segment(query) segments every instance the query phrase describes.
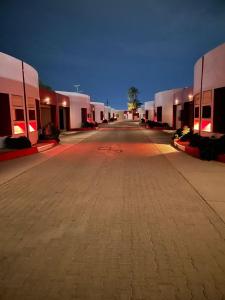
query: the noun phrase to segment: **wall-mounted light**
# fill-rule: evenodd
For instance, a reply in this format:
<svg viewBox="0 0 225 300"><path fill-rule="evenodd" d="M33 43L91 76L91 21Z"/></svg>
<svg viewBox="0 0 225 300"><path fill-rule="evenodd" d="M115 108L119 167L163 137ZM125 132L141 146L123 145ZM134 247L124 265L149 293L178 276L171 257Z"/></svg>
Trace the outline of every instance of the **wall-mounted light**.
<svg viewBox="0 0 225 300"><path fill-rule="evenodd" d="M62 107L63 105L65 107L67 104L68 103L64 100L62 103Z"/></svg>
<svg viewBox="0 0 225 300"><path fill-rule="evenodd" d="M175 105L178 105L179 103L179 99L177 97L175 100Z"/></svg>
<svg viewBox="0 0 225 300"><path fill-rule="evenodd" d="M50 104L50 97L46 97L44 100L44 101L46 104Z"/></svg>
<svg viewBox="0 0 225 300"><path fill-rule="evenodd" d="M189 94L188 97L190 101L193 99L193 95L191 94Z"/></svg>

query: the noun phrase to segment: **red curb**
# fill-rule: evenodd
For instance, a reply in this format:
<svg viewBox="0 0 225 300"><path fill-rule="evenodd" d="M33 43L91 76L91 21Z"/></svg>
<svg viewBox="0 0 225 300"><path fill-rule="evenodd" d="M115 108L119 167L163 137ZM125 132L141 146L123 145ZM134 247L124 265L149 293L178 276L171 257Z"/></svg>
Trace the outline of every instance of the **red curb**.
<svg viewBox="0 0 225 300"><path fill-rule="evenodd" d="M22 149L16 150L4 152L0 153L0 161L10 160L13 159L18 158L24 156L32 155L33 154L38 153L38 150L36 146L33 147L24 149Z"/></svg>

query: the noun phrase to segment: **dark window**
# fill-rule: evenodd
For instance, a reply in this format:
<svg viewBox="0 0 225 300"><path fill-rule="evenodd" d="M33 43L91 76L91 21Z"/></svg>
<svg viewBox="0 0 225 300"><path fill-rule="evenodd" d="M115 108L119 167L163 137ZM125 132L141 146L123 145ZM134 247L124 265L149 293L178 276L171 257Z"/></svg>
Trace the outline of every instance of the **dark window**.
<svg viewBox="0 0 225 300"><path fill-rule="evenodd" d="M29 120L35 120L36 119L35 116L35 110L29 110Z"/></svg>
<svg viewBox="0 0 225 300"><path fill-rule="evenodd" d="M202 118L211 118L211 106L209 105L205 106L203 106L202 109Z"/></svg>
<svg viewBox="0 0 225 300"><path fill-rule="evenodd" d="M195 111L194 114L195 118L199 118L199 107L197 107L199 106L195 107Z"/></svg>
<svg viewBox="0 0 225 300"><path fill-rule="evenodd" d="M15 121L24 121L24 110L22 109L15 109Z"/></svg>

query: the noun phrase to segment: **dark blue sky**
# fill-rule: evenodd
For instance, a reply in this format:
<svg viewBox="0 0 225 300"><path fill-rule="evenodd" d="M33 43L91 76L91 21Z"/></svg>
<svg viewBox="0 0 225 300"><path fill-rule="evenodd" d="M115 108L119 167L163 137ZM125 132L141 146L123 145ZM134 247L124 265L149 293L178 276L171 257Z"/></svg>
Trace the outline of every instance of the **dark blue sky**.
<svg viewBox="0 0 225 300"><path fill-rule="evenodd" d="M181 87L191 85L193 80L193 67L195 62L201 55L225 41L225 0L98 0L41 0L37 1L25 0L0 0L0 51L4 52L24 60L32 65L38 70L40 78L55 89L73 91L73 85L77 83L81 84L81 90L90 95L96 100L104 101L108 98L111 105L120 108L126 108L128 88L134 84L140 91L139 98L144 101L152 99L155 92L176 87Z"/></svg>

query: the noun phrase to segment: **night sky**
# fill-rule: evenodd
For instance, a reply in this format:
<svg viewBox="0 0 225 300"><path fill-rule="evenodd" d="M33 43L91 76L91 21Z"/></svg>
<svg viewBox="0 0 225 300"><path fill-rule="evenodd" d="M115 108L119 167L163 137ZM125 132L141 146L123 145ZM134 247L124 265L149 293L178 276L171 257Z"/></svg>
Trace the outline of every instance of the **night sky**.
<svg viewBox="0 0 225 300"><path fill-rule="evenodd" d="M94 100L106 102L108 98L110 105L119 108L126 108L128 88L134 84L140 91L139 100L146 101L152 99L156 91L191 85L193 80L193 66L197 59L206 52L217 46L225 41L225 0L109 0L41 0L37 1L27 0L0 0L0 51L22 59L36 68L42 81L57 90L75 91L73 85L79 83L82 91L90 95Z"/></svg>

